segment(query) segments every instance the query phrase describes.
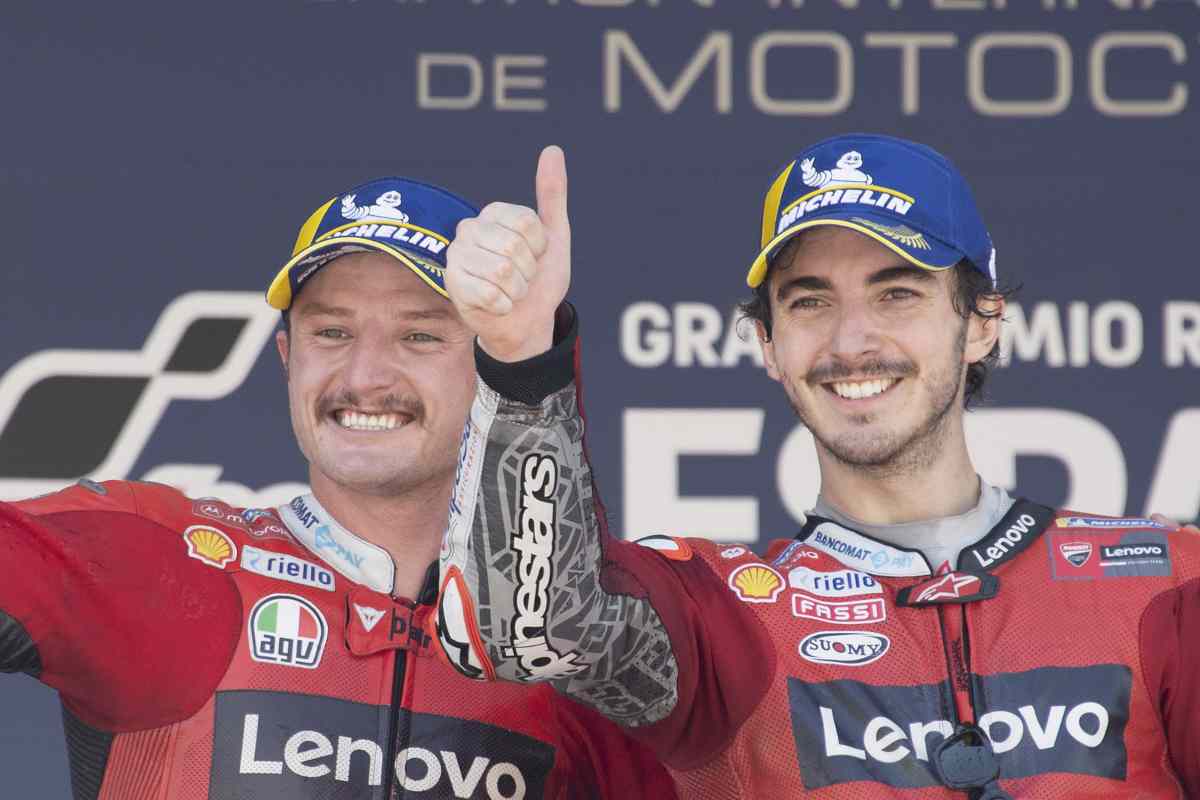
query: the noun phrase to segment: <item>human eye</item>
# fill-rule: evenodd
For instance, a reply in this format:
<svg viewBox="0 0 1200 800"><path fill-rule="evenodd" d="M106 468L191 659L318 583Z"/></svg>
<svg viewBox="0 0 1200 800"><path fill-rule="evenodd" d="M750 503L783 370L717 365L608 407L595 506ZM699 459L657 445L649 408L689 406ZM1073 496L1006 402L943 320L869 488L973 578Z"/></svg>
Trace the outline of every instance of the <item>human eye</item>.
<svg viewBox="0 0 1200 800"><path fill-rule="evenodd" d="M406 341L420 343L435 343L443 340L432 334L425 332L411 332L404 337Z"/></svg>
<svg viewBox="0 0 1200 800"><path fill-rule="evenodd" d="M343 329L335 327L318 328L314 333L317 338L331 339L335 340L349 338L349 334Z"/></svg>
<svg viewBox="0 0 1200 800"><path fill-rule="evenodd" d="M820 298L809 295L795 296L787 302L789 310L807 310L820 308L824 303Z"/></svg>
<svg viewBox="0 0 1200 800"><path fill-rule="evenodd" d="M919 293L908 287L898 286L894 286L886 289L882 295L884 300L903 300L918 297Z"/></svg>

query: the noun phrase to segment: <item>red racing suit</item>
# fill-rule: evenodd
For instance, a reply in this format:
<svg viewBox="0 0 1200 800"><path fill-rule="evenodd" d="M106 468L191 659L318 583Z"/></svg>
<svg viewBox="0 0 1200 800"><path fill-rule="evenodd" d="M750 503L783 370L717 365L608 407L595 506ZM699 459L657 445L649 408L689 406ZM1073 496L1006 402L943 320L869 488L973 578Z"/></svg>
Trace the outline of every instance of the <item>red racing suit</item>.
<svg viewBox="0 0 1200 800"><path fill-rule="evenodd" d="M653 746L675 776L682 796L708 800L813 798L1200 798L1200 537L1143 519L1116 519L1051 509L1022 499L960 555L955 571L935 576L920 552L892 546L827 520L811 516L795 539L775 542L763 558L741 546L656 536L645 546L607 537L584 446L573 331L550 352L528 362L503 365L476 351L481 381L466 434L455 508L443 547L439 634L452 661L468 676L522 682L545 681L618 722Z"/></svg>
<svg viewBox="0 0 1200 800"><path fill-rule="evenodd" d="M394 566L389 554L339 527L310 495L272 511L236 509L214 499L191 500L167 486L141 483L84 481L66 491L0 507L0 671L24 671L60 691L75 800L382 800L386 798L546 798L671 796L670 779L647 752L594 712L558 697L546 687L486 686L463 680L439 656L430 633L437 572L431 569L425 592L416 602L392 597Z"/></svg>

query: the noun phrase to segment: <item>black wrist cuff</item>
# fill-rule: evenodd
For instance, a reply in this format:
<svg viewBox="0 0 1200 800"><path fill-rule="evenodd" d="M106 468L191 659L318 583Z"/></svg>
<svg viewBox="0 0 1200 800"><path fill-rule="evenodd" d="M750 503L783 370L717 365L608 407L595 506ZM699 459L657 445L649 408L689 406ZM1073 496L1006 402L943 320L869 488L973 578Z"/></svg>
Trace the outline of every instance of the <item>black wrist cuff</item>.
<svg viewBox="0 0 1200 800"><path fill-rule="evenodd" d="M501 362L491 357L475 342L475 358L478 375L492 389L505 398L533 406L539 405L543 399L569 385L575 378L575 348L578 335L578 320L573 306L565 302L556 310L552 349L537 356L518 362Z"/></svg>

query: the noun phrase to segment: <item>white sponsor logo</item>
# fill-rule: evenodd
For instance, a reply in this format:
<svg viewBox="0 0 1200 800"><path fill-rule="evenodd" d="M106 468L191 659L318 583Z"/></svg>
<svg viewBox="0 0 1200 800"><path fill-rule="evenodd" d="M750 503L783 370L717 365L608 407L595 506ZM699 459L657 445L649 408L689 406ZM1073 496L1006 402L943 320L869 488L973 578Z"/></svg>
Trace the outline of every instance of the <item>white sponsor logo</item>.
<svg viewBox="0 0 1200 800"><path fill-rule="evenodd" d="M721 557L725 559L733 559L745 555L748 551L746 548L739 546L731 547L720 552Z"/></svg>
<svg viewBox="0 0 1200 800"><path fill-rule="evenodd" d="M337 782L350 783L352 765L361 764L361 759L352 759L356 753L366 755L369 786L381 786L385 753L376 741L339 736L335 740L315 730L301 730L291 735L285 743L281 760L259 759L259 714L247 714L244 718L239 770L244 775L282 775L285 771L304 778L324 778L330 776ZM432 751L421 747L406 747L396 754L394 769L398 787L408 792L437 792L437 797L474 798L477 790L482 787L488 800L520 800L526 796L527 782L519 767L509 762L493 762L485 756L477 756L465 764L455 752L447 750Z"/></svg>
<svg viewBox="0 0 1200 800"><path fill-rule="evenodd" d="M810 158L801 162L802 178L805 185L816 188L821 188L829 185L833 186L850 183L858 183L869 184L873 183L872 176L862 171L863 159L860 152L851 150L841 156L833 169L817 172L814 168L814 159Z"/></svg>
<svg viewBox="0 0 1200 800"><path fill-rule="evenodd" d="M1145 545L1141 546L1127 546L1105 547L1103 551L1104 558L1120 558L1138 556L1152 556L1161 557L1165 556L1165 548L1157 545Z"/></svg>
<svg viewBox="0 0 1200 800"><path fill-rule="evenodd" d="M1056 524L1060 527L1075 527L1109 529L1120 529L1149 527L1163 529L1167 527L1151 519L1139 518L1118 519L1091 517L1067 517L1057 519Z"/></svg>
<svg viewBox="0 0 1200 800"><path fill-rule="evenodd" d="M869 598L860 600L840 601L826 601L811 597L801 592L792 595L792 609L795 616L822 622L842 625L876 623L886 621L886 606L883 598Z"/></svg>
<svg viewBox="0 0 1200 800"><path fill-rule="evenodd" d="M788 572L788 584L795 589L800 589L816 595L827 597L846 597L870 594L881 594L883 590L878 581L870 575L856 570L839 570L828 572L823 572L799 565Z"/></svg>
<svg viewBox="0 0 1200 800"><path fill-rule="evenodd" d="M244 544L240 563L243 570L268 577L326 590L333 591L335 587L335 577L332 571L294 556L261 549Z"/></svg>
<svg viewBox="0 0 1200 800"><path fill-rule="evenodd" d="M373 628L385 614L384 610L374 608L365 606L355 603L353 605L364 629L369 633Z"/></svg>
<svg viewBox="0 0 1200 800"><path fill-rule="evenodd" d="M904 551L870 539L858 533L831 522L823 522L803 541L804 545L830 554L845 565L868 571L876 575L897 576L928 575L929 571L923 560L911 551Z"/></svg>
<svg viewBox="0 0 1200 800"><path fill-rule="evenodd" d="M923 588L912 600L913 603L932 603L941 601L958 599L979 592L982 584L980 576L951 572Z"/></svg>
<svg viewBox="0 0 1200 800"><path fill-rule="evenodd" d="M979 718L978 724L990 739L995 753L1002 754L1018 748L1027 732L1037 749L1048 750L1054 748L1063 730L1075 741L1089 749L1098 747L1103 741L1110 722L1108 711L1101 703L1088 701L1068 708L1063 705L1053 705L1041 719L1033 705L1020 706L1016 713L1006 710L991 710ZM846 756L864 761L873 760L884 763L896 763L910 756L925 761L929 760L928 736L935 733L944 739L952 735L954 727L950 721L943 719L912 723L905 728L886 716L876 716L868 721L861 737L861 748L842 742L838 732L850 729L846 723L839 725L831 708L820 705L820 712L826 756Z"/></svg>
<svg viewBox="0 0 1200 800"><path fill-rule="evenodd" d="M351 194L343 197L341 203L341 213L344 218L354 220L369 218L378 218L396 220L405 223L409 222L409 216L401 210L402 196L400 192L394 190L390 190L380 194L373 205L365 206L357 206L355 202L356 194Z"/></svg>
<svg viewBox="0 0 1200 800"><path fill-rule="evenodd" d="M0 380L0 432L14 422L13 416L28 392L50 379L115 380L145 380L145 386L114 437L84 477L100 480L134 478L132 471L172 401L211 401L226 397L242 385L278 325L279 313L265 304L261 292L200 291L181 294L163 309L141 350L53 349L30 354L12 366ZM255 490L239 484L220 480L224 467L218 464L166 463L149 468L140 478L174 486L191 497L220 496L234 505L259 506L281 502L305 488L299 483L282 483ZM182 341L196 323L215 318L245 320L217 368L198 372L175 369L171 363ZM72 485L79 475L61 478L11 477L0 480L0 499L19 499L48 493Z"/></svg>
<svg viewBox="0 0 1200 800"><path fill-rule="evenodd" d="M872 176L862 170L863 160L860 152L851 150L842 155L833 169L817 171L812 157L800 162L801 176L804 184L816 190L783 209L776 226L776 233L781 233L803 217L827 206L847 204L876 207L901 215L907 215L913 204L912 198L898 191L876 185Z"/></svg>
<svg viewBox="0 0 1200 800"><path fill-rule="evenodd" d="M547 623L550 585L553 577L552 557L554 552L557 519L555 496L558 478L558 467L553 458L534 454L526 457L522 465L521 504L515 531L511 538L511 547L517 552L516 581L511 645L501 649L504 656L515 659L530 680L544 680L564 677L583 670L585 665L577 663L578 654L574 652L560 653L550 644Z"/></svg>
<svg viewBox="0 0 1200 800"><path fill-rule="evenodd" d="M849 666L861 666L876 661L886 653L890 646L890 639L885 635L867 632L822 631L811 634L799 643L799 653L804 659L817 663L825 663Z"/></svg>
<svg viewBox="0 0 1200 800"><path fill-rule="evenodd" d="M1036 519L1027 512L1019 516L1005 531L999 538L985 548L982 552L978 549L972 549L971 553L981 567L988 567L1004 557L1020 544L1024 539L1036 526Z"/></svg>

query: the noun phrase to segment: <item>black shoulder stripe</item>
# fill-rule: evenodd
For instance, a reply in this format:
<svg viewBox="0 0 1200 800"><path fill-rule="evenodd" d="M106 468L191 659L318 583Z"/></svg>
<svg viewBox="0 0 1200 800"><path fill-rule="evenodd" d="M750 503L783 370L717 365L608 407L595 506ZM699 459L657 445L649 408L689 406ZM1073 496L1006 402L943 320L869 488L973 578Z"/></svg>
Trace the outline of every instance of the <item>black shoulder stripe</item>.
<svg viewBox="0 0 1200 800"><path fill-rule="evenodd" d="M69 711L64 704L63 709L63 723L70 767L73 800L98 800L115 735L89 726Z"/></svg>
<svg viewBox="0 0 1200 800"><path fill-rule="evenodd" d="M0 672L24 672L35 678L40 677L42 666L36 644L20 622L0 610Z"/></svg>

